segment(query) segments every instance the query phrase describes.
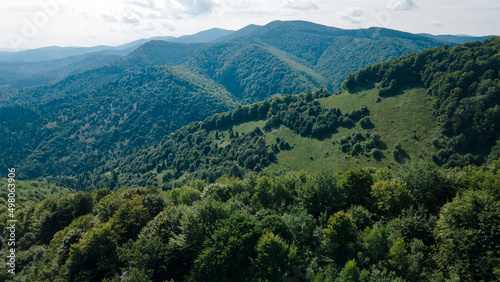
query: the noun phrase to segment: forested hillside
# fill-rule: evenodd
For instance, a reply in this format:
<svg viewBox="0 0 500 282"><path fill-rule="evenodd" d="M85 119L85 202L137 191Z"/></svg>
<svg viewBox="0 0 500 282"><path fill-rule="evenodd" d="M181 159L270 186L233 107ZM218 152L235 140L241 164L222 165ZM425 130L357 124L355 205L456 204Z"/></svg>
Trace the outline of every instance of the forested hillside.
<svg viewBox="0 0 500 282"><path fill-rule="evenodd" d="M327 86L326 80L316 72L291 59L289 55L276 49L258 44L242 43L218 43L203 50L189 61L187 67L205 75L222 85L238 99L245 104L261 101L267 99L276 94L288 94L299 93Z"/></svg>
<svg viewBox="0 0 500 282"><path fill-rule="evenodd" d="M300 280L305 281L495 281L499 279L500 235L500 164L497 160L487 167L445 170L427 162L418 161L408 163L393 173L385 169L348 170L344 173L332 173L325 170L312 174L304 172L270 176L251 174L244 178L222 178L211 184L196 179L183 186L165 192L151 186L145 188L97 189L92 191L51 195L50 191L57 191L54 186L36 182L17 182L21 203L16 210L16 281L260 281ZM2 191L0 225L7 221L7 193ZM1 280L12 278L5 267L0 273ZM43 190L36 201L28 202L32 194ZM0 228L0 236L6 238L8 228ZM1 240L2 251L7 248L6 240ZM2 255L0 263L6 264Z"/></svg>
<svg viewBox="0 0 500 282"><path fill-rule="evenodd" d="M28 63L26 62L0 62L0 93L3 93L28 87L55 83L63 79L68 76L105 64L109 63L119 58L119 55L111 55L99 54L90 54L72 57L49 61Z"/></svg>
<svg viewBox="0 0 500 282"><path fill-rule="evenodd" d="M82 94L87 94L92 91L95 91L105 85L116 81L143 70L149 67L169 65L170 66L178 65L183 63L197 52L207 46L203 43L175 43L163 41L151 41L146 43L128 55L104 65L93 68L83 72L71 75L53 84L26 88L17 91L13 91L0 95L0 105L25 104L38 104L48 102L54 99L64 98Z"/></svg>
<svg viewBox="0 0 500 282"><path fill-rule="evenodd" d="M7 166L14 163L20 171L19 177L32 179L40 176L55 175L69 175L91 171L95 168L104 165L107 160L130 153L143 146L154 144L164 136L186 124L235 107L236 103L224 89L203 78L171 70L167 67L153 67L110 83L93 91L73 97L62 98L34 107L21 106L3 107L0 112L2 122L0 127L5 136L1 141L0 151L2 156L1 164Z"/></svg>
<svg viewBox="0 0 500 282"><path fill-rule="evenodd" d="M252 29L240 33L236 31L228 36L229 40L239 42L253 42L271 46L298 58L300 63L322 75L327 83L329 91L337 91L345 77L349 73L377 62L395 58L425 49L442 45L448 42L408 33L381 28L374 28L351 30L347 30L300 21L275 21L261 27Z"/></svg>
<svg viewBox="0 0 500 282"><path fill-rule="evenodd" d="M436 281L499 281L500 275L500 37L460 45L437 47L369 66L346 76L340 92L332 93L329 72L341 74L347 67L334 71L326 65L347 60L346 54L359 56L359 60L343 66L370 63L369 55L397 57L408 51L439 43L419 36L382 29L349 31L300 22L275 22L263 27L253 26L230 35L226 41L207 45L151 42L126 57L48 86L25 89L3 97L0 109L0 166L15 167L16 177L0 178L0 250L10 254L8 220L15 217L15 277L5 268L0 269L0 281ZM359 47L344 54L333 46ZM0 264L7 265L7 256L0 256Z"/></svg>
<svg viewBox="0 0 500 282"><path fill-rule="evenodd" d="M498 106L499 38L493 38L480 43L471 43L454 47L440 47L398 59L374 65L349 75L343 84L344 88L354 92L332 95L324 90L296 96L287 95L248 106L239 107L231 112L215 115L202 122L192 124L165 137L160 144L108 163L97 174L109 173L107 177L86 176L77 180L79 186L88 187L132 185L136 186L155 185L166 188L174 187L191 179L201 179L211 182L220 177L242 176L251 171L275 172L305 169L311 171L326 166L342 170L354 167L372 166L393 168L411 159L422 158L431 158L439 165L450 167L472 164L480 165L498 158L498 143L499 133L497 111Z"/></svg>
<svg viewBox="0 0 500 282"><path fill-rule="evenodd" d="M241 106L231 112L214 115L201 122L191 124L165 137L159 144L108 163L93 176L79 176L75 181L78 188L125 185L140 186L153 185L168 189L181 185L192 179L202 179L210 183L220 177L243 176L251 172L266 172L275 173L305 169L311 172L328 166L331 170L344 170L348 168L369 166L384 167L396 167L410 158L429 157L432 153L432 135L428 132L438 127L430 109L432 103L420 101L426 96L423 90L411 91L399 97L377 102L377 91L368 91L362 95L341 94L333 95L324 90L298 95L288 95L248 106ZM411 104L410 109L419 114L409 115L399 111L409 107L404 104Z"/></svg>
<svg viewBox="0 0 500 282"><path fill-rule="evenodd" d="M480 164L500 157L500 152L500 37L493 37L481 42L466 43L452 48L448 46L427 50L391 61L376 64L349 75L343 83L343 88L354 91L375 83L379 89L379 95L383 97L398 95L403 88L413 85L423 85L427 90L428 95L434 99L433 109L435 114L441 122L441 133L433 142L435 147L439 150L434 158L437 164L448 166L460 166L470 164Z"/></svg>
<svg viewBox="0 0 500 282"><path fill-rule="evenodd" d="M18 121L1 123L0 130L8 134L0 153L1 161L25 168L19 177L32 177L70 175L91 171L125 156L133 150L159 142L164 136L193 121L202 120L212 114L231 110L239 104L249 104L285 94L295 94L323 88L337 89L347 73L372 63L445 43L422 36L382 29L344 30L303 22L274 22L265 26L248 28L230 35L226 42L209 43L179 43L160 41L150 41L128 55L112 62L68 77L53 84L20 89L0 95L0 116ZM7 153L15 147L16 153ZM16 138L19 142L9 142Z"/></svg>

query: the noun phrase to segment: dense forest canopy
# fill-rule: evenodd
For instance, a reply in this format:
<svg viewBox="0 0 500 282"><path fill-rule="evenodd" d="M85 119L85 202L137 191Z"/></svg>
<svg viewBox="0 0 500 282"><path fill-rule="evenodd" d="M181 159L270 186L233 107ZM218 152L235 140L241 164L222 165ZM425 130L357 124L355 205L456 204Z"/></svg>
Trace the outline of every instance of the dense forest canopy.
<svg viewBox="0 0 500 282"><path fill-rule="evenodd" d="M494 281L499 279L500 235L500 164L498 160L483 168L469 167L447 170L422 160L410 162L393 173L385 169L365 169L334 173L323 171L312 174L301 172L278 175L249 175L243 178L221 178L212 184L196 179L181 187L166 191L150 186L143 188L98 189L86 192L58 193L63 188L38 182L18 182L20 205L17 209L17 272L14 281L185 281L246 281L294 279L306 281L441 281L457 279L468 281ZM7 210L6 191L2 188L0 224L6 224ZM10 279L7 269L3 267L0 277ZM8 229L1 226L1 237L5 238ZM7 249L6 241L2 238L1 249Z"/></svg>

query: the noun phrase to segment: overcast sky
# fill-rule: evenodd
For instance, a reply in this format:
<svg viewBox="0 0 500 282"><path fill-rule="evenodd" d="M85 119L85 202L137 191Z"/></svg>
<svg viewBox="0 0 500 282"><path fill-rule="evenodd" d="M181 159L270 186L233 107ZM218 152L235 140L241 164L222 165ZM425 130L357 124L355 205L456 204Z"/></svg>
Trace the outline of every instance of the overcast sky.
<svg viewBox="0 0 500 282"><path fill-rule="evenodd" d="M500 0L494 0L301 0L112 0L17 0L0 2L0 49L28 49L49 46L77 46L118 45L142 38L148 38L156 36L177 36L194 33L215 27L234 30L241 28L249 24L263 25L274 20L305 20L329 26L352 29L378 26L416 33L485 35L500 34Z"/></svg>

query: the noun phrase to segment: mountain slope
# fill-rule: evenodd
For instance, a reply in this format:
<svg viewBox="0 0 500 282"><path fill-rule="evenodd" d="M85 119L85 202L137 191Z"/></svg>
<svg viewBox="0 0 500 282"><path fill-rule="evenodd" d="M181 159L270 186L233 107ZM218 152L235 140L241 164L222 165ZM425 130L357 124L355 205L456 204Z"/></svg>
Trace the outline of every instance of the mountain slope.
<svg viewBox="0 0 500 282"><path fill-rule="evenodd" d="M74 56L79 56L94 53L106 52L109 55L124 55L132 51L135 46L114 47L106 46L82 47L61 47L54 46L16 52L0 52L0 62L38 62L56 60Z"/></svg>
<svg viewBox="0 0 500 282"><path fill-rule="evenodd" d="M261 27L251 27L249 32L244 32L239 36L228 39L239 42L256 42L269 45L302 59L305 65L321 74L327 80L329 89L336 91L340 88L340 84L347 74L377 62L395 58L425 49L444 45L448 42L414 34L381 28L375 28L352 30L347 30L301 21L275 21ZM235 36L236 32L229 36Z"/></svg>
<svg viewBox="0 0 500 282"><path fill-rule="evenodd" d="M274 22L264 26L247 28L230 42L207 43L179 43L160 41L151 41L124 57L105 65L72 75L54 84L13 91L0 96L0 105L23 104L20 117L33 119L25 122L26 131L19 133L26 145L22 151L21 157L14 162L29 170L22 176L29 177L81 173L94 170L112 160L121 158L130 150L153 144L177 128L215 113L230 110L240 104L246 104L265 100L275 96L311 91L321 88L335 89L338 80L353 68L430 46L439 45L443 42L416 35L383 29L345 30L303 22ZM300 131L295 133L305 137L338 126L325 121L313 128L316 123L315 109L299 124L287 124ZM140 129L133 123L132 129L117 126L116 122L124 121L125 114L132 110L139 117L146 129ZM141 94L145 98L139 111L133 106ZM4 132L20 132L13 124L6 124ZM351 126L349 120L358 121L357 117L347 118L346 126ZM0 107L0 111L11 112L11 108ZM151 104L154 110L148 110L147 103ZM161 99L155 96L161 92ZM188 101L194 102L189 108Z"/></svg>
<svg viewBox="0 0 500 282"><path fill-rule="evenodd" d="M115 80L120 79L148 67L160 65L176 65L181 64L206 46L204 43L177 43L162 41L150 41L128 55L104 65L77 74L71 75L56 83L8 92L0 96L0 104L10 104L14 103L31 104L35 104L49 101L53 99L62 98L76 94L83 93L87 93Z"/></svg>
<svg viewBox="0 0 500 282"><path fill-rule="evenodd" d="M91 90L95 84L101 85L122 77L121 73L127 74L152 64L181 64L187 61L187 65L195 71L204 74L220 83L242 101L246 103L266 99L275 94L294 93L325 87L331 90L339 90L340 83L348 73L374 63L436 46L442 46L445 42L413 34L377 28L361 30L346 30L298 21L282 22L278 21L262 26L250 26L220 39L226 38L234 43L220 43L209 45L191 43L187 45L176 43L155 41L148 43L117 62L71 77L57 85L2 95L0 102L14 103L21 100L25 103L31 99L44 101L70 94L81 88L85 91Z"/></svg>
<svg viewBox="0 0 500 282"><path fill-rule="evenodd" d="M126 56L138 48L143 45L149 46L150 52L153 48L147 43L153 41L157 41L183 43L195 43L210 42L218 38L231 34L234 31L214 28L191 35L186 35L179 37L158 37L147 39L139 40L115 47L107 46L83 47L49 47L17 52L0 52L0 92L5 92L11 90L20 89L26 87L55 83L69 75L75 74L91 68L106 64L123 56ZM185 55L196 46L202 46L197 44L189 45L185 44L179 45L170 44L166 43L163 47L168 50L177 48L176 52L171 52L168 64L182 64L185 60ZM147 56L147 59L152 60L159 59L151 54L141 54ZM183 49L188 49L187 52L181 52ZM147 66L144 61L142 66ZM153 64L158 64L154 62L147 62ZM157 42L152 46L160 44Z"/></svg>
<svg viewBox="0 0 500 282"><path fill-rule="evenodd" d="M301 92L327 86L324 79L312 70L289 58L287 54L274 49L256 44L242 43L218 43L205 49L188 61L187 66L192 69L200 72L224 86L239 99L244 103L262 101L276 94L288 94Z"/></svg>
<svg viewBox="0 0 500 282"><path fill-rule="evenodd" d="M36 62L29 63L23 62L5 62L0 65L0 93L14 90L38 85L51 84L63 79L68 76L102 65L109 63L121 57L118 55L106 55L98 53L93 53L89 54L76 56L50 61Z"/></svg>
<svg viewBox="0 0 500 282"><path fill-rule="evenodd" d="M434 142L434 146L440 151L433 157L437 163L448 166L452 166L483 163L487 160L497 159L500 143L500 81L500 37L493 37L481 42L466 43L452 48L442 47L424 51L392 61L376 64L349 75L343 83L344 88L354 91L367 84L374 83L378 84L380 95L385 96L396 95L401 88L417 84L425 86L429 95L435 99L433 106L436 115L442 124L442 132Z"/></svg>
<svg viewBox="0 0 500 282"><path fill-rule="evenodd" d="M426 98L425 89L420 88L407 91L401 95L378 101L378 89L372 89L359 94L344 93L332 95L323 90L311 93L292 96L288 95L248 106L239 107L231 112L215 115L202 122L191 124L165 137L160 144L108 163L103 170L117 176L115 185L131 185L135 186L156 185L168 188L195 178L212 182L220 177L243 176L250 172L282 173L288 171L344 170L369 166L394 168L409 160L432 155L436 150L431 146L438 123L431 110L432 101ZM109 186L110 178L86 179L84 186Z"/></svg>
<svg viewBox="0 0 500 282"><path fill-rule="evenodd" d="M222 37L228 36L234 32L235 31L217 28L213 28L208 30L202 31L192 35L184 35L172 40L172 42L191 43L206 43L215 41Z"/></svg>
<svg viewBox="0 0 500 282"><path fill-rule="evenodd" d="M498 127L500 100L499 74L500 68L500 38L496 37L479 42L450 47L439 47L374 65L349 75L342 86L353 94L345 92L334 96L322 91L296 96L287 96L238 108L230 112L213 116L200 123L194 123L164 138L160 144L128 156L120 164L110 162L103 170L118 174L118 183L125 185L164 185L168 187L195 178L213 181L221 176L244 175L250 171L265 171L274 172L305 169L313 171L324 168L341 169L370 166L381 167L393 167L412 159L433 158L436 163L446 166L459 166L482 163L498 159L500 131ZM87 182L88 185L105 185L109 179L100 179L104 182ZM129 177L138 173L142 178Z"/></svg>
<svg viewBox="0 0 500 282"><path fill-rule="evenodd" d="M171 70L165 67L154 67L104 85L94 91L56 100L33 107L4 107L0 109L0 115L8 116L13 113L20 118L19 124L10 117L11 122L0 124L1 131L18 140L2 139L2 165L13 164L20 170L19 177L30 178L51 175L70 175L89 171L104 164L108 160L140 147L158 142L165 135L185 124L203 119L207 116L234 108L236 104L225 90L206 79L192 75L181 74L179 70ZM9 154L12 150L19 153L15 155ZM24 124L23 119L33 123Z"/></svg>
<svg viewBox="0 0 500 282"><path fill-rule="evenodd" d="M117 55L124 56L146 43L153 40L160 40L181 43L197 43L210 42L222 37L229 35L234 31L217 28L213 28L208 30L203 31L190 35L185 35L178 37L167 36L136 40L128 43L117 46L103 46L105 45L89 47L63 47L53 46L15 52L11 51L0 51L0 62L38 62L62 59L69 57L90 54L104 53L108 55Z"/></svg>

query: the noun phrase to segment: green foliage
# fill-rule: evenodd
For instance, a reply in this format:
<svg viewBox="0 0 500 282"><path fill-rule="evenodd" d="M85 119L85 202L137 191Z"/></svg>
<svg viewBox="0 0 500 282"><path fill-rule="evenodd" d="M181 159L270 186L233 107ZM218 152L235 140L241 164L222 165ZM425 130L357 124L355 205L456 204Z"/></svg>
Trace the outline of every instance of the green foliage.
<svg viewBox="0 0 500 282"><path fill-rule="evenodd" d="M325 255L336 262L343 262L347 259L357 237L356 227L350 214L348 214L343 211L339 211L329 217L326 228L323 231L323 235L321 244Z"/></svg>
<svg viewBox="0 0 500 282"><path fill-rule="evenodd" d="M167 196L169 200L176 204L191 204L195 201L199 199L200 199L201 192L199 190L192 188L188 186L184 186L179 188L175 188L167 192Z"/></svg>
<svg viewBox="0 0 500 282"><path fill-rule="evenodd" d="M110 218L109 222L115 233L117 237L117 241L121 243L125 242L130 239L135 239L141 230L144 225L150 220L147 210L144 206L141 201L141 196L137 195L131 199L124 202L118 209L114 215Z"/></svg>
<svg viewBox="0 0 500 282"><path fill-rule="evenodd" d="M97 280L164 281L175 280L257 281L289 279L343 281L432 281L450 279L477 280L493 280L497 278L500 253L497 242L499 235L500 210L495 192L499 176L497 163L482 168L470 167L450 171L421 162L409 162L400 172L392 173L388 170L351 170L334 174L324 171L313 174L303 172L278 175L250 175L242 179L223 178L212 184L201 181L191 181L188 187L198 195L184 202L171 198L171 191L164 192L152 187L93 191L62 194L56 197L45 194L46 200L26 203L17 209L19 238L15 257L22 263L16 276L28 281L82 281ZM40 230L41 208L53 207L54 215L62 216L59 211L68 211L67 223L56 232L49 229ZM73 219L65 203L79 203L86 198L92 203L89 213ZM453 200L438 199L443 191L447 193L460 191ZM38 240L50 237L48 244ZM447 177L455 178L452 186ZM110 210L104 209L106 203L110 204ZM45 187L45 183L37 183L38 187ZM3 242L2 251L9 247Z"/></svg>
<svg viewBox="0 0 500 282"><path fill-rule="evenodd" d="M498 243L500 236L499 230L500 218L500 203L484 191L473 191L459 194L453 201L445 205L442 210L442 215L437 224L437 238L439 242L440 252L440 258L443 264L443 268L450 277L456 277L466 280L477 280L481 279L494 280L495 276L493 273L494 268L498 267L500 251Z"/></svg>
<svg viewBox="0 0 500 282"><path fill-rule="evenodd" d="M298 191L298 199L303 207L307 209L309 213L317 217L321 214L329 214L341 210L345 205L345 196L341 188L335 175L325 170L324 172L316 175L309 181L299 186Z"/></svg>
<svg viewBox="0 0 500 282"><path fill-rule="evenodd" d="M263 178L259 179L254 189L255 192L251 199L251 204L260 208L268 208L277 210L280 206L285 206L291 202L291 197L290 192L286 190L284 186L276 179L270 179L264 176Z"/></svg>
<svg viewBox="0 0 500 282"><path fill-rule="evenodd" d="M396 161L401 164L405 163L405 160L409 158L409 157L407 153L402 147L402 146L399 142L395 144L393 150L393 156Z"/></svg>
<svg viewBox="0 0 500 282"><path fill-rule="evenodd" d="M133 281L138 278L131 278L141 275L146 276L142 279L150 279L155 281L162 280L166 277L166 270L164 264L166 252L167 254L166 246L158 236L150 238L141 237L134 242L129 241L117 250L120 260L133 269L129 273L129 279Z"/></svg>
<svg viewBox="0 0 500 282"><path fill-rule="evenodd" d="M500 46L500 38L493 37L481 42L470 42L451 48L447 46L430 49L394 60L376 64L360 70L346 78L343 84L344 89L352 91L363 86L368 82L379 83L379 96L388 96L398 94L400 89L417 85L424 85L427 89L427 93L433 97L435 114L442 122L441 148L434 157L434 161L439 164L451 167L482 163L495 145L496 141L500 138L499 134L500 130L496 121L500 115L500 101L497 94L500 90L500 82L498 69L500 64L498 53ZM402 161L403 156L400 150L394 150L395 157L398 162ZM493 154L489 161L496 159Z"/></svg>
<svg viewBox="0 0 500 282"><path fill-rule="evenodd" d="M290 245L279 236L272 233L265 232L261 237L257 243L256 248L256 258L251 261L253 271L252 272L255 280L268 281L277 281L289 278L292 276L293 269L298 262L297 259L297 251L295 247Z"/></svg>
<svg viewBox="0 0 500 282"><path fill-rule="evenodd" d="M352 282L360 281L360 271L355 260L351 260L346 263L339 276L335 281L343 282L354 281Z"/></svg>
<svg viewBox="0 0 500 282"><path fill-rule="evenodd" d="M384 157L383 153L380 149L384 148L385 144L380 140L381 136L378 134L371 134L367 132L363 133L355 131L348 136L343 136L340 141L340 148L343 153L349 154L353 156L363 155L371 156L379 161Z"/></svg>
<svg viewBox="0 0 500 282"><path fill-rule="evenodd" d="M78 193L56 198L50 198L44 201L39 208L38 213L39 214L38 223L39 232L38 239L41 243L46 244L50 241L55 233L69 224L78 217L92 212L93 201L91 195L80 192Z"/></svg>
<svg viewBox="0 0 500 282"><path fill-rule="evenodd" d="M258 241L260 236L260 232L257 228L252 218L245 214L241 213L235 213L227 219L222 221L220 226L213 234L211 238L205 241L203 249L194 263L193 272L194 279L201 279L225 281L233 281L238 280L244 277L249 277L250 271L249 266L252 258L256 257L257 250L255 250L255 245Z"/></svg>
<svg viewBox="0 0 500 282"><path fill-rule="evenodd" d="M113 231L110 224L101 224L88 231L79 242L71 246L69 257L65 265L67 269L67 276L71 281L76 281L101 280L112 275L112 271L117 268L117 245L114 239Z"/></svg>
<svg viewBox="0 0 500 282"><path fill-rule="evenodd" d="M443 171L439 170L437 166L426 160L426 161L411 162L402 166L396 177L399 180L406 183L408 189L416 202L428 209L430 212L437 213L440 207L454 196L457 191L452 181L447 178Z"/></svg>
<svg viewBox="0 0 500 282"><path fill-rule="evenodd" d="M379 181L373 184L371 188L371 194L374 199L374 204L376 209L382 214L390 216L399 214L402 210L410 207L415 201L410 191L405 184L398 181L394 179L386 180Z"/></svg>
<svg viewBox="0 0 500 282"><path fill-rule="evenodd" d="M361 252L358 252L358 258L360 259L360 263L366 265L375 264L385 260L389 252L388 243L388 231L386 226L379 227L367 228L360 234L360 238Z"/></svg>
<svg viewBox="0 0 500 282"><path fill-rule="evenodd" d="M371 187L373 184L373 178L368 169L358 171L350 169L343 176L341 180L341 184L348 199L349 199L348 204L355 205L368 206L370 201L370 197Z"/></svg>

